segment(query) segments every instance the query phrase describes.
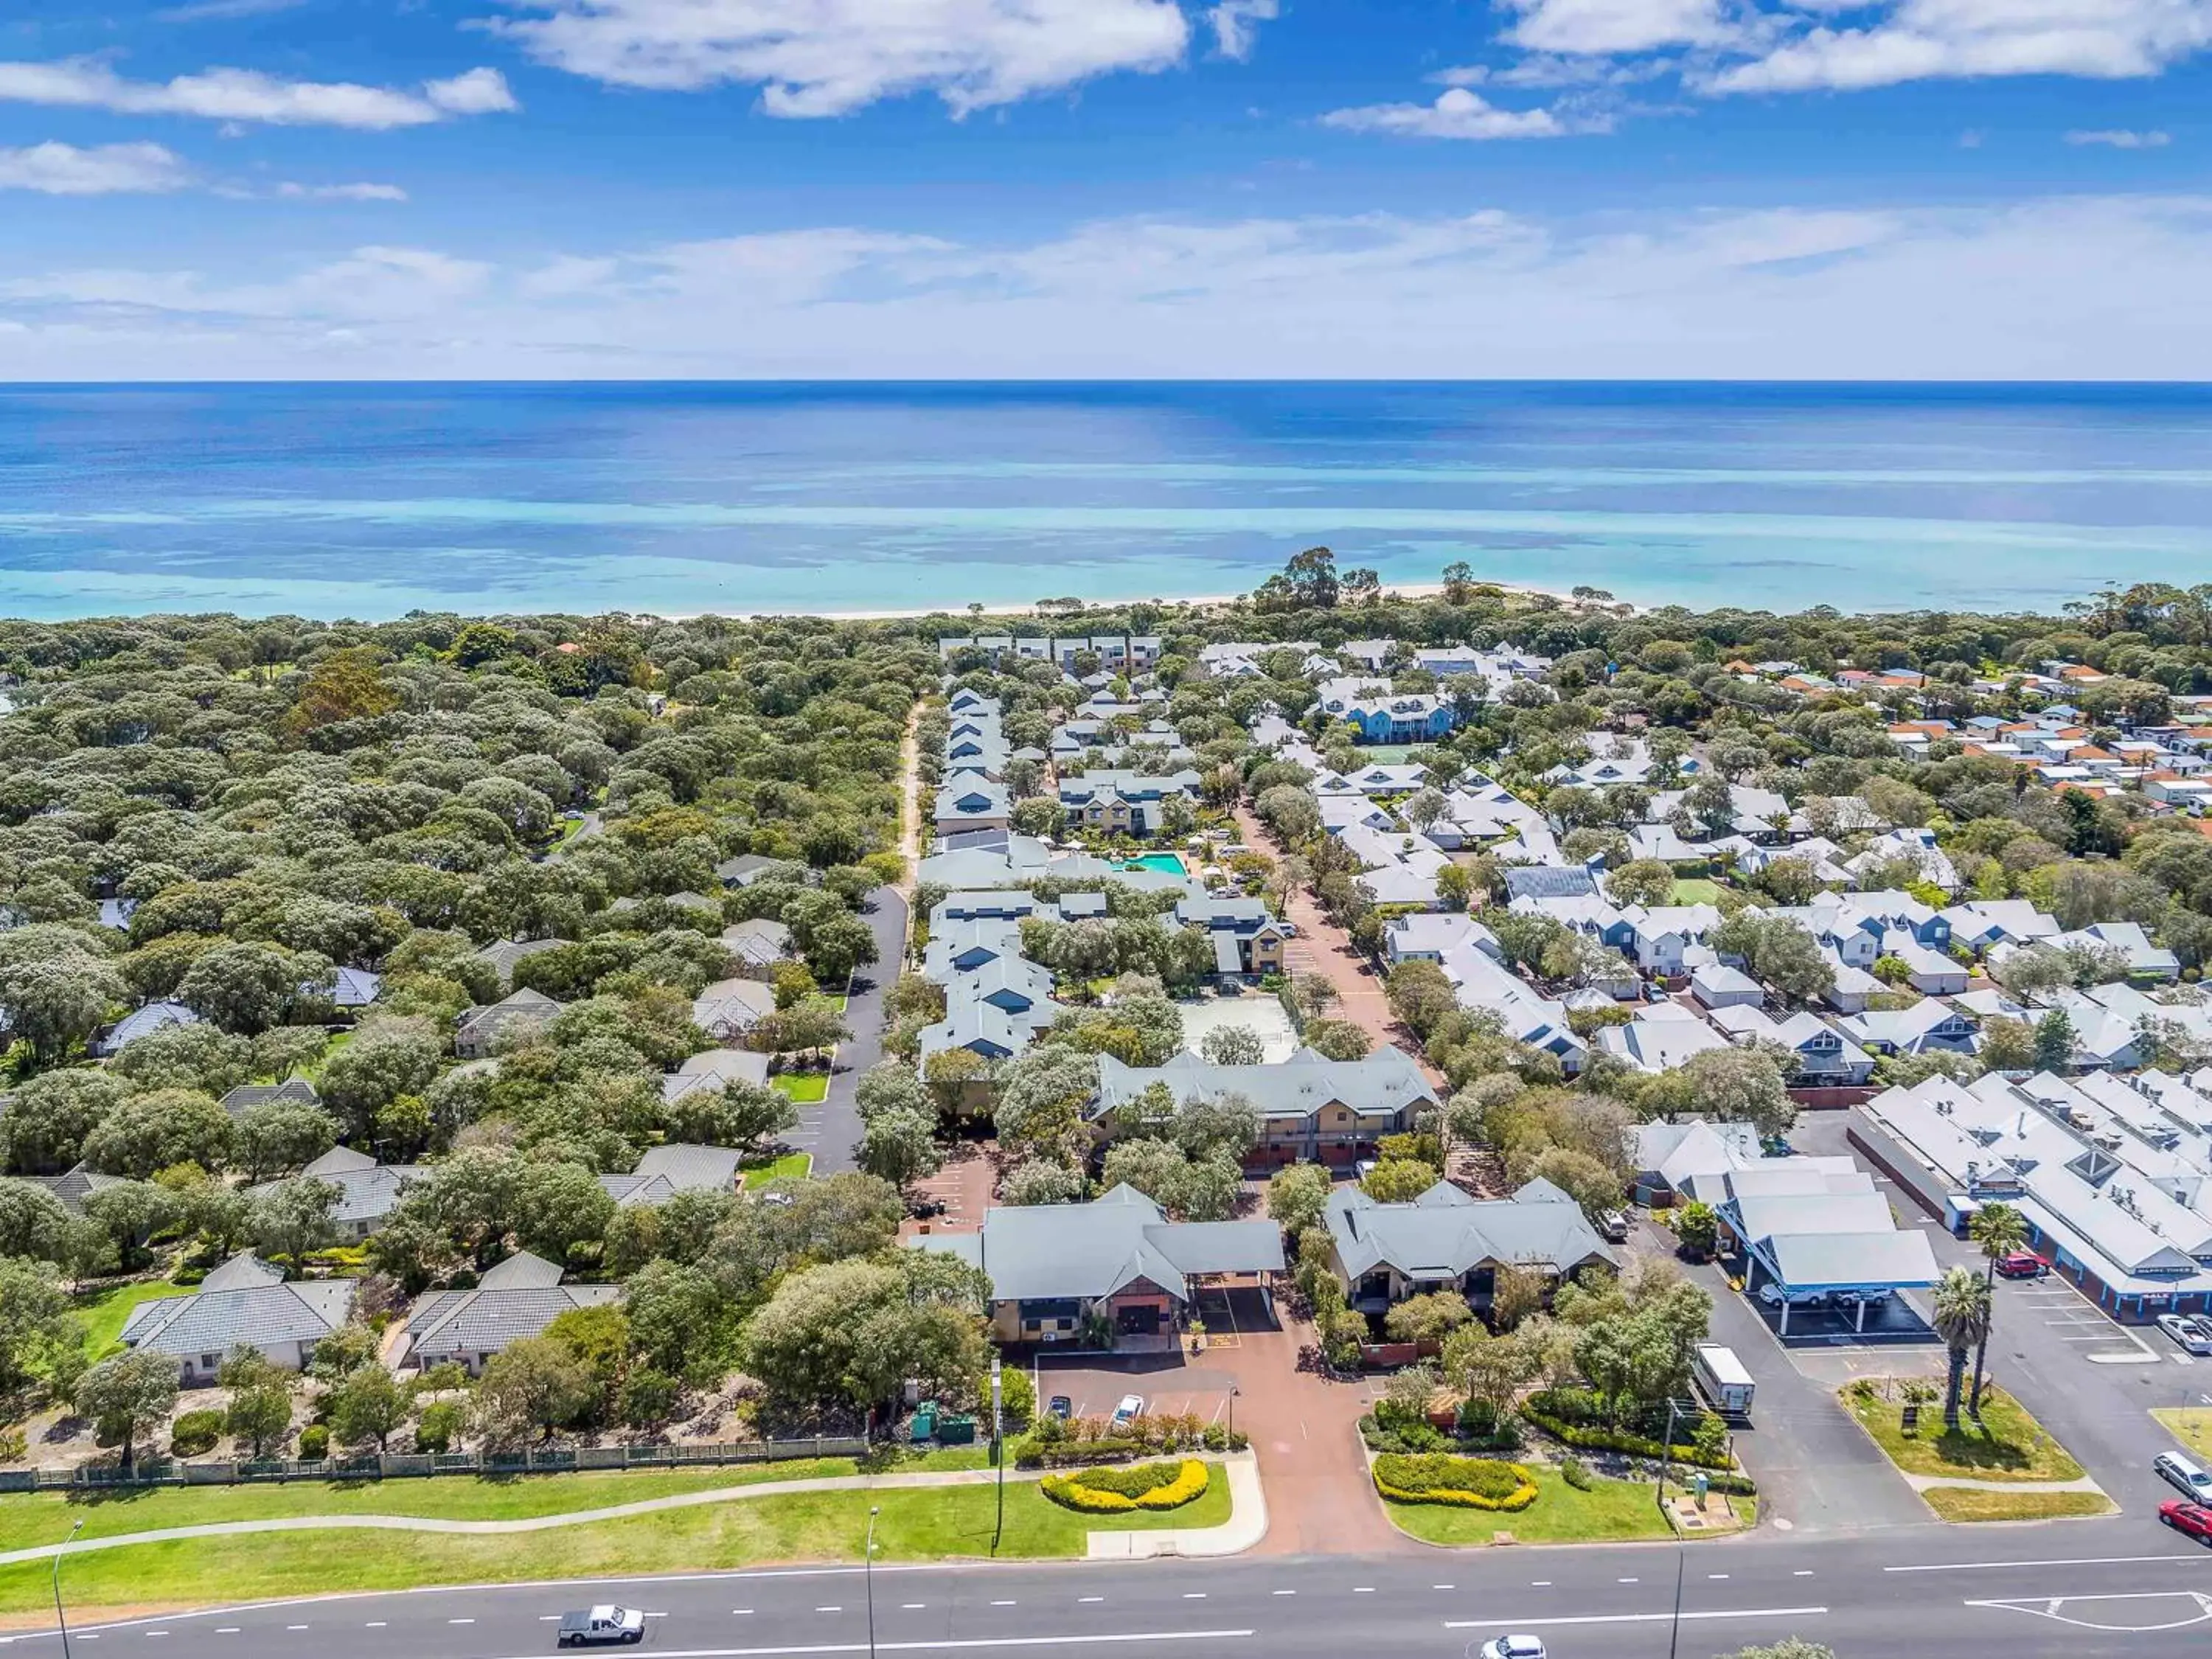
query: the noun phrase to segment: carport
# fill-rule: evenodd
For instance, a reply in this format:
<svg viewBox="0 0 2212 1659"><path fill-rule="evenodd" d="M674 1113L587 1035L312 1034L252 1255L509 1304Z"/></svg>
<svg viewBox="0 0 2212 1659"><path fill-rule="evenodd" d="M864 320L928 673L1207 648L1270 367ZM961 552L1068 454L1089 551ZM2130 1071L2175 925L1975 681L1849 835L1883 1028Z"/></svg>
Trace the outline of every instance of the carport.
<svg viewBox="0 0 2212 1659"><path fill-rule="evenodd" d="M1784 1293L1778 1331L1788 1335L1792 1304L1814 1296L1856 1295L1855 1328L1863 1333L1869 1297L1908 1289L1924 1289L1935 1285L1941 1273L1926 1239L1918 1232L1869 1232L1771 1234L1762 1238L1744 1240L1747 1253ZM1756 1290L1756 1277L1747 1279L1747 1289Z"/></svg>

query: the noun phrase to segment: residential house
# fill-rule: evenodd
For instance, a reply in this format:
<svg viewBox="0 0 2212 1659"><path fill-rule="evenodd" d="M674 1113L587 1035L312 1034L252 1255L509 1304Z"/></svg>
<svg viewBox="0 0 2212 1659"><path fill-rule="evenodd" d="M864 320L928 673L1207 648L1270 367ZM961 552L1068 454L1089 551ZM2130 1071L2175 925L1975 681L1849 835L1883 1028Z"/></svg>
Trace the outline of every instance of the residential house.
<svg viewBox="0 0 2212 1659"><path fill-rule="evenodd" d="M1325 1211L1333 1267L1353 1308L1377 1315L1411 1296L1443 1291L1462 1293L1478 1310L1488 1307L1501 1268L1534 1271L1556 1284L1591 1266L1618 1267L1620 1259L1592 1227L1578 1205L1548 1181L1531 1181L1504 1200L1480 1200L1442 1181L1410 1202L1381 1203L1356 1186L1340 1188L1330 1195Z"/></svg>
<svg viewBox="0 0 2212 1659"><path fill-rule="evenodd" d="M503 992L512 989L514 970L519 963L532 956L560 948L569 942L560 939L540 939L526 940L501 940L483 947L472 953L474 959L489 964L497 975L500 989Z"/></svg>
<svg viewBox="0 0 2212 1659"><path fill-rule="evenodd" d="M599 1181L623 1208L658 1206L684 1191L733 1192L742 1187L741 1153L730 1148L672 1142L647 1148L629 1174L601 1174Z"/></svg>
<svg viewBox="0 0 2212 1659"><path fill-rule="evenodd" d="M140 1302L126 1319L118 1338L125 1347L174 1357L186 1386L210 1385L234 1348L254 1349L281 1370L303 1370L318 1343L348 1321L358 1284L352 1279L287 1281L283 1271L249 1252L240 1252L210 1273L194 1292L186 1296Z"/></svg>
<svg viewBox="0 0 2212 1659"><path fill-rule="evenodd" d="M1262 901L1252 898L1193 896L1178 902L1173 915L1178 926L1204 929L1213 946L1216 972L1225 976L1260 976L1280 971L1287 932L1285 925L1275 920Z"/></svg>
<svg viewBox="0 0 2212 1659"><path fill-rule="evenodd" d="M1202 1288L1212 1283L1267 1282L1285 1268L1280 1228L1268 1220L1176 1223L1152 1200L1124 1183L1086 1204L992 1207L975 1231L923 1233L903 1241L908 1246L954 1255L988 1274L992 1285L991 1330L996 1341L1010 1344L1074 1342L1093 1330L1107 1333L1118 1346L1127 1340L1157 1339L1180 1328Z"/></svg>
<svg viewBox="0 0 2212 1659"><path fill-rule="evenodd" d="M306 1078L295 1077L279 1084L251 1084L237 1085L224 1094L219 1102L228 1114L235 1118L258 1106L276 1102L314 1107L319 1105L319 1097L313 1084Z"/></svg>
<svg viewBox="0 0 2212 1659"><path fill-rule="evenodd" d="M463 1060L487 1058L505 1048L526 1041L548 1025L560 1013L562 1004L536 990L526 988L514 992L496 1004L470 1009L459 1018L454 1042L456 1056Z"/></svg>
<svg viewBox="0 0 2212 1659"><path fill-rule="evenodd" d="M384 1165L371 1156L346 1146L335 1146L306 1165L296 1178L318 1180L335 1188L339 1194L330 1216L342 1242L356 1244L377 1231L398 1205L404 1188L424 1173L419 1165ZM259 1199L289 1183L275 1180L247 1188L247 1196Z"/></svg>
<svg viewBox="0 0 2212 1659"><path fill-rule="evenodd" d="M1436 1092L1412 1058L1387 1044L1358 1060L1332 1060L1303 1046L1280 1063L1250 1066L1217 1065L1186 1050L1159 1067L1129 1066L1111 1055L1101 1055L1099 1094L1091 1115L1110 1137L1114 1113L1155 1083L1166 1084L1178 1101L1236 1095L1251 1102L1261 1121L1261 1139L1253 1158L1258 1163L1305 1161L1345 1163L1370 1153L1382 1135L1410 1132L1420 1115L1437 1107Z"/></svg>
<svg viewBox="0 0 2212 1659"><path fill-rule="evenodd" d="M723 928L720 937L725 946L738 961L741 972L766 975L779 963L793 958L796 954L793 945L791 930L783 922L763 917L748 919Z"/></svg>
<svg viewBox="0 0 2212 1659"><path fill-rule="evenodd" d="M1170 800L1192 805L1200 780L1198 774L1188 770L1164 775L1149 775L1109 769L1060 778L1057 787L1058 799L1071 822L1097 831L1146 838L1161 832Z"/></svg>
<svg viewBox="0 0 2212 1659"><path fill-rule="evenodd" d="M131 1041L173 1025L202 1024L202 1016L185 1004L173 1000L158 1000L143 1005L96 1035L88 1047L89 1054L99 1058L111 1058Z"/></svg>
<svg viewBox="0 0 2212 1659"><path fill-rule="evenodd" d="M1698 1054L1729 1047L1728 1038L1678 1004L1660 1002L1641 1011L1626 1024L1600 1027L1594 1036L1599 1048L1640 1072L1655 1074L1677 1068Z"/></svg>
<svg viewBox="0 0 2212 1659"><path fill-rule="evenodd" d="M761 1052L718 1047L687 1056L674 1071L659 1079L664 1105L672 1105L689 1094L702 1089L726 1089L733 1084L768 1087L769 1056Z"/></svg>
<svg viewBox="0 0 2212 1659"><path fill-rule="evenodd" d="M1926 998L1904 1009L1870 1009L1844 1017L1838 1022L1843 1033L1863 1048L1881 1054L1917 1054L1930 1052L1972 1053L1978 1043L1977 1025L1970 1016L1934 998Z"/></svg>
<svg viewBox="0 0 2212 1659"><path fill-rule="evenodd" d="M691 1022L719 1043L732 1044L748 1036L762 1020L776 1011L774 990L761 980L738 976L707 985L692 1003Z"/></svg>
<svg viewBox="0 0 2212 1659"><path fill-rule="evenodd" d="M1778 1020L1756 1006L1735 1006L1713 1008L1711 1022L1738 1043L1762 1042L1790 1050L1796 1055L1797 1067L1788 1080L1792 1087L1856 1087L1867 1084L1874 1068L1875 1058L1844 1035L1809 1012L1800 1012Z"/></svg>
<svg viewBox="0 0 2212 1659"><path fill-rule="evenodd" d="M1691 994L1706 1010L1764 1007L1765 993L1759 982L1740 970L1718 963L1700 965L1690 972Z"/></svg>
<svg viewBox="0 0 2212 1659"><path fill-rule="evenodd" d="M1392 967L1411 960L1440 963L1449 952L1464 943L1502 960L1502 951L1491 931L1471 915L1462 913L1415 913L1393 916L1384 927L1384 951Z"/></svg>
<svg viewBox="0 0 2212 1659"><path fill-rule="evenodd" d="M455 1363L472 1376L480 1375L486 1362L515 1341L540 1335L558 1315L580 1308L607 1304L620 1299L621 1287L615 1285L564 1285L560 1266L527 1252L519 1252L484 1273L475 1288L438 1291L417 1299L407 1322L410 1360L423 1370L439 1364Z"/></svg>
<svg viewBox="0 0 2212 1659"><path fill-rule="evenodd" d="M1010 827L1012 802L1005 786L996 781L968 775L947 777L937 794L933 814L934 829L939 836L977 830L1005 830Z"/></svg>

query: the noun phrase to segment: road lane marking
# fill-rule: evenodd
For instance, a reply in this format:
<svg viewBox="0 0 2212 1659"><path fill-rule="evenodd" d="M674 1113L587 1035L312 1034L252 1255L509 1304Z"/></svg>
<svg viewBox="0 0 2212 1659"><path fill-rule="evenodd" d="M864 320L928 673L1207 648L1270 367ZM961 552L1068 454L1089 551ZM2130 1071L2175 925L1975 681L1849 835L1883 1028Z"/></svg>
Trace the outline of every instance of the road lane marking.
<svg viewBox="0 0 2212 1659"><path fill-rule="evenodd" d="M1294 1596L1297 1592L1294 1589L1285 1589L1273 1590L1272 1595L1278 1596Z"/></svg>
<svg viewBox="0 0 2212 1659"><path fill-rule="evenodd" d="M2020 1561L1987 1561L1884 1566L1883 1571L1889 1573L1909 1573L1971 1571L2037 1569L2040 1568L2173 1562L2202 1562L2202 1552L2190 1555L2166 1554Z"/></svg>
<svg viewBox="0 0 2212 1659"><path fill-rule="evenodd" d="M1014 1600L994 1600L988 1604L994 1607L1012 1607L1018 1604Z"/></svg>
<svg viewBox="0 0 2212 1659"><path fill-rule="evenodd" d="M1645 1613L1563 1616L1499 1615L1480 1620L1444 1621L1444 1629L1514 1627L1521 1626L1587 1625L1667 1622L1678 1616L1670 1610ZM1766 1618L1779 1619L1825 1615L1829 1610L1825 1607L1798 1607L1773 1608L1684 1611L1678 1615L1681 1620L1723 1620Z"/></svg>
<svg viewBox="0 0 2212 1659"><path fill-rule="evenodd" d="M1105 1598L1099 1595L1090 1595L1078 1598L1079 1603L1095 1603L1103 1602Z"/></svg>
<svg viewBox="0 0 2212 1659"><path fill-rule="evenodd" d="M927 1603L916 1602L902 1604L902 1610L922 1610L926 1608Z"/></svg>
<svg viewBox="0 0 2212 1659"><path fill-rule="evenodd" d="M1236 1629L1044 1635L937 1640L878 1641L873 1646L877 1653L1064 1647L1103 1644L1210 1642L1253 1638L1255 1630ZM867 1654L870 1645L864 1640L858 1642L740 1648L715 1648L660 1650L660 1659L799 1659L800 1656ZM510 1659L540 1659L540 1656L513 1656Z"/></svg>

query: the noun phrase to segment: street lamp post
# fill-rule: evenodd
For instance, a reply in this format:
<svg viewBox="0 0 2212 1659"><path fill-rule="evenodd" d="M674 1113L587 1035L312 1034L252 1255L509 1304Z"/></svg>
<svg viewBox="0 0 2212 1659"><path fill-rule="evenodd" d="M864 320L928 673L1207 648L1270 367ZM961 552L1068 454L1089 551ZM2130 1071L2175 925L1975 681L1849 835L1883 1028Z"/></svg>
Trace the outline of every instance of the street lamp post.
<svg viewBox="0 0 2212 1659"><path fill-rule="evenodd" d="M1658 1491L1658 1502L1662 1518L1666 1520L1677 1544L1677 1578L1670 1629L1668 1659L1677 1659L1686 1561L1685 1545L1680 1528L1666 1510L1666 1487L1679 1402L1670 1396L1668 1404L1668 1414Z"/></svg>
<svg viewBox="0 0 2212 1659"><path fill-rule="evenodd" d="M868 1652L871 1659L875 1659L876 1649L875 1621L872 1593L872 1561L874 1551L873 1538L879 1506L872 1504L870 1508L864 1555L864 1579L866 1589Z"/></svg>
<svg viewBox="0 0 2212 1659"><path fill-rule="evenodd" d="M61 1568L63 1555L70 1544L74 1542L85 1524L85 1518L80 1517L74 1522L67 1540L55 1552L52 1563L52 1592L62 1647L63 1659L69 1659L70 1649L61 1588Z"/></svg>
<svg viewBox="0 0 2212 1659"><path fill-rule="evenodd" d="M1003 1404L1001 1361L994 1353L992 1362L990 1377L992 1418L993 1451L997 1466L996 1504L993 1552L995 1556L1003 1534L1006 1451L1003 1438Z"/></svg>

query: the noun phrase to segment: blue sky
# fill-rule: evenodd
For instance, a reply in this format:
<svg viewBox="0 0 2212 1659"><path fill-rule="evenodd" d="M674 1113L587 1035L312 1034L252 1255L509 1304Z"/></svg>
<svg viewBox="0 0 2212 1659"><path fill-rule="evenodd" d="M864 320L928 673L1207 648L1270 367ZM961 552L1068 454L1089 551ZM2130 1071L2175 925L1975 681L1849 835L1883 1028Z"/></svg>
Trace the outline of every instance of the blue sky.
<svg viewBox="0 0 2212 1659"><path fill-rule="evenodd" d="M714 375L1550 375L2212 378L2208 307L2212 0L43 0L0 23L0 378Z"/></svg>

